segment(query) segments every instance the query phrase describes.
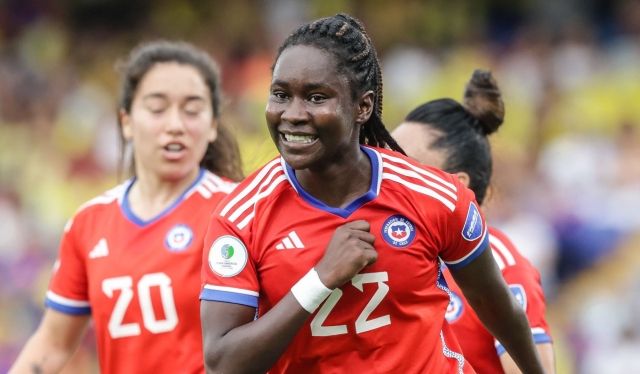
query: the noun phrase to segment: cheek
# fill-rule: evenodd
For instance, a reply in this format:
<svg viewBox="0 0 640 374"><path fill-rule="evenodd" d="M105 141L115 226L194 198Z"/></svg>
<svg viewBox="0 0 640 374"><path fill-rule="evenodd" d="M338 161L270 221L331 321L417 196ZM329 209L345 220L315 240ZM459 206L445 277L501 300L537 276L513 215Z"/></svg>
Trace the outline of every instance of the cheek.
<svg viewBox="0 0 640 374"><path fill-rule="evenodd" d="M279 123L282 111L279 105L268 100L265 110L265 117L268 127L276 127Z"/></svg>

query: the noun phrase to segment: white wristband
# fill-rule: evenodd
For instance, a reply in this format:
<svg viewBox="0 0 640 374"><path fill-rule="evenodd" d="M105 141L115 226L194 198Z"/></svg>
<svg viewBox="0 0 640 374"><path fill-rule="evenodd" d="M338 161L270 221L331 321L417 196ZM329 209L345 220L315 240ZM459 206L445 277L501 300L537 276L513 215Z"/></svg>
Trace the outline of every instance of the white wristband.
<svg viewBox="0 0 640 374"><path fill-rule="evenodd" d="M333 291L329 289L323 284L314 268L312 268L309 272L294 285L291 289L292 294L304 309L311 313L313 313L320 305Z"/></svg>

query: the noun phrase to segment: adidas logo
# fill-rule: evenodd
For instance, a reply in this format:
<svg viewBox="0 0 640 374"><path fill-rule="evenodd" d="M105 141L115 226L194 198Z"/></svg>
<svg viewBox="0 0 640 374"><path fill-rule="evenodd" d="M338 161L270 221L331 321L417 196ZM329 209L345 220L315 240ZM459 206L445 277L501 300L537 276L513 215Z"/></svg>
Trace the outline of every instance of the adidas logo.
<svg viewBox="0 0 640 374"><path fill-rule="evenodd" d="M100 257L106 257L109 253L109 251L106 240L103 237L92 250L88 255L90 259L92 259Z"/></svg>
<svg viewBox="0 0 640 374"><path fill-rule="evenodd" d="M295 232L296 231L292 231L292 232L288 234L288 236L283 239L281 243L276 246L276 249L280 250L287 249L300 249L305 248L305 247Z"/></svg>

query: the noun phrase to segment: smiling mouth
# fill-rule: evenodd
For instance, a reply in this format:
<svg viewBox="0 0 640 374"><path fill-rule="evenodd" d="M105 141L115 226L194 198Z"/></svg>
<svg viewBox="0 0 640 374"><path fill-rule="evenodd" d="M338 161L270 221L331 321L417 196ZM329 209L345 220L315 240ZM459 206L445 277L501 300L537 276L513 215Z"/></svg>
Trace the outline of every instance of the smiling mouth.
<svg viewBox="0 0 640 374"><path fill-rule="evenodd" d="M287 142L302 144L306 144L314 142L318 137L319 136L313 135L297 135L287 134L281 133L284 138Z"/></svg>

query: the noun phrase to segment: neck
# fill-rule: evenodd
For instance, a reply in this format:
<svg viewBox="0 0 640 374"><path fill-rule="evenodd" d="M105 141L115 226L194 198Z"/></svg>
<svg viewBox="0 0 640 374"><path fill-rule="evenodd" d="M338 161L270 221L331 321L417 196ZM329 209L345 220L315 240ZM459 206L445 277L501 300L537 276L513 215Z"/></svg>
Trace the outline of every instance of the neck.
<svg viewBox="0 0 640 374"><path fill-rule="evenodd" d="M132 212L138 217L145 221L157 216L174 203L199 176L200 169L196 168L186 176L177 180L164 180L154 173L146 170L138 170L136 179L128 194L128 202Z"/></svg>
<svg viewBox="0 0 640 374"><path fill-rule="evenodd" d="M354 200L367 192L370 188L372 176L372 165L366 153L358 146L357 149L341 156L339 160L332 160L325 162L322 166L295 171L298 182L302 188L317 199L321 201L325 204L332 207L344 208Z"/></svg>

